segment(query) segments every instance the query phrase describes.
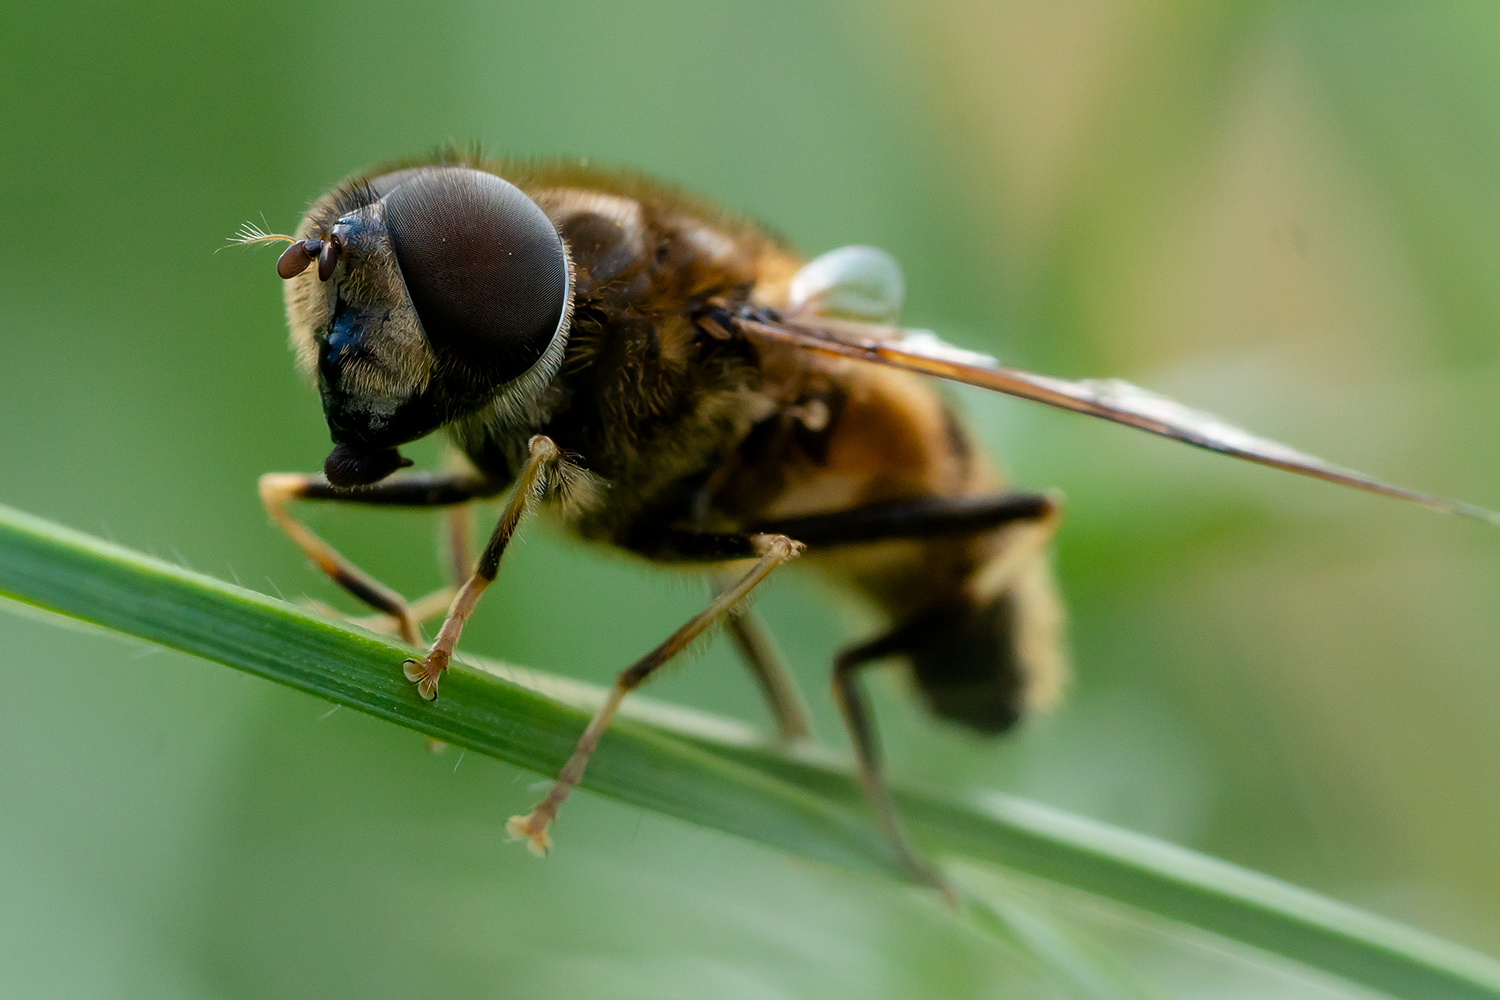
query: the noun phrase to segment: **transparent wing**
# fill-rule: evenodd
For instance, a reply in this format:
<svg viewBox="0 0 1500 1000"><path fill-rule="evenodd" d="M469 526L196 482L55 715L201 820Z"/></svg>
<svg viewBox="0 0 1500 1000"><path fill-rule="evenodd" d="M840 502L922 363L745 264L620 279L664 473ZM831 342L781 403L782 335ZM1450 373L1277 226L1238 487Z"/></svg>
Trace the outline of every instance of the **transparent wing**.
<svg viewBox="0 0 1500 1000"><path fill-rule="evenodd" d="M1500 515L1483 508L1400 487L1330 463L1244 431L1213 416L1119 380L1065 380L1001 366L994 358L948 345L931 332L848 321L824 316L785 318L769 311L748 309L712 317L717 326L735 329L751 338L788 344L823 354L858 359L985 388L1067 410L1094 416L1237 458L1390 497L1410 501L1438 511L1474 518L1500 527Z"/></svg>
<svg viewBox="0 0 1500 1000"><path fill-rule="evenodd" d="M841 318L872 323L894 324L898 321L905 294L904 276L898 262L887 252L871 246L846 246L824 254L800 268L789 283L787 316L813 315Z"/></svg>

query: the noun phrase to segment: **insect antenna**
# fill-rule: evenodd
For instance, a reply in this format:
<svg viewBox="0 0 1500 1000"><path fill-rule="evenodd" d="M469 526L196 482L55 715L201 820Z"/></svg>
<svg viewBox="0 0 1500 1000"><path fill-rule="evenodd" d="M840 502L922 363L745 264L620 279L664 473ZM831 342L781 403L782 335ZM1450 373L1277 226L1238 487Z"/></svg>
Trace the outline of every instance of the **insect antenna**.
<svg viewBox="0 0 1500 1000"><path fill-rule="evenodd" d="M247 221L240 226L228 240L225 246L218 248L215 252L233 246L238 246L282 242L289 243L296 243L296 237L268 232L255 222Z"/></svg>

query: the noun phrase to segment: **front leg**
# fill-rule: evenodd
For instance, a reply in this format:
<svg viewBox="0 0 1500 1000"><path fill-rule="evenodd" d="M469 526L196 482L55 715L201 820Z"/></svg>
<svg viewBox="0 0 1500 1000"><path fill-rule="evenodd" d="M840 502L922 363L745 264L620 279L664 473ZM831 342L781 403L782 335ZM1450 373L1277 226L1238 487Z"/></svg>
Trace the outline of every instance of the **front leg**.
<svg viewBox="0 0 1500 1000"><path fill-rule="evenodd" d="M323 572L349 593L392 619L403 641L412 644L418 643L417 622L430 615L425 607L409 605L403 597L359 568L292 515L288 505L293 501L327 500L378 506L417 507L451 507L499 492L499 485L476 475L426 474L401 477L359 489L333 488L322 475L269 473L260 477L259 491L264 507L276 523Z"/></svg>
<svg viewBox="0 0 1500 1000"><path fill-rule="evenodd" d="M549 478L561 459L561 453L553 441L544 435L535 435L529 441L529 456L519 475L502 515L473 572L457 593L436 639L424 658L405 660L403 671L407 679L416 683L419 695L428 701L436 699L441 674L446 670L464 625L485 589L496 578L499 563L522 518L531 510L547 487Z"/></svg>

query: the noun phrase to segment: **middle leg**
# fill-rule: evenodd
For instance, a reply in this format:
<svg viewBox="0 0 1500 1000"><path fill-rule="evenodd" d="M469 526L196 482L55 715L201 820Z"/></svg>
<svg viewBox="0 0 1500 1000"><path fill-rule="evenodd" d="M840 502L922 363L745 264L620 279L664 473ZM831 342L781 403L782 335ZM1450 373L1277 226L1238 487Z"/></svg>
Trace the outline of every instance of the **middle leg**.
<svg viewBox="0 0 1500 1000"><path fill-rule="evenodd" d="M741 606L730 609L725 619L725 628L752 675L777 724L778 735L783 741L790 742L810 737L811 729L807 704L773 636L763 624L753 607Z"/></svg>
<svg viewBox="0 0 1500 1000"><path fill-rule="evenodd" d="M647 680L661 667L708 630L720 616L730 611L778 566L799 554L803 546L782 535L726 536L719 538L747 547L748 551L738 554L759 556L755 565L736 582L721 591L707 607L657 647L618 675L605 701L595 713L548 794L525 816L511 817L506 826L513 839L525 839L532 854L544 856L552 845L547 829L571 791L579 784L588 761L626 695Z"/></svg>

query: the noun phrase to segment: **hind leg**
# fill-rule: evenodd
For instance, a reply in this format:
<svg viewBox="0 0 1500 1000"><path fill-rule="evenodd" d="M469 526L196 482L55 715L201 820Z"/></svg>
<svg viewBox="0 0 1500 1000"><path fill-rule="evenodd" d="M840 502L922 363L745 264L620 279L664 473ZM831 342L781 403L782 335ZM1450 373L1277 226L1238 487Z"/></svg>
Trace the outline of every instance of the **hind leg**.
<svg viewBox="0 0 1500 1000"><path fill-rule="evenodd" d="M885 834L903 863L916 880L939 889L952 902L956 900L955 892L938 870L911 845L898 811L883 781L881 760L873 716L858 682L858 672L875 662L901 650L904 640L898 629L866 643L845 649L836 659L833 676L833 688L835 699L850 735L859 779L867 800Z"/></svg>
<svg viewBox="0 0 1500 1000"><path fill-rule="evenodd" d="M993 629L992 610L1003 609L1002 598L1029 580L1061 516L1062 502L1059 495L1018 492L968 497L937 497L878 505L769 523L762 527L794 533L814 550L886 540L960 538L1011 526L1016 533L989 564L974 569L970 587L911 618L874 640L849 648L837 657L833 674L833 692L851 738L859 778L867 800L885 834L915 880L939 888L952 902L955 894L937 869L913 847L884 782L873 715L859 683L860 671L877 661L900 654L914 660L918 680L931 698L935 681L966 711L978 716L986 729L1002 728L1015 720L1007 685L1014 671L1001 649L1003 634ZM920 669L931 660L941 660L948 669L972 667L977 677L931 676ZM941 713L973 725L973 720L935 704ZM985 662L962 664L973 653Z"/></svg>

